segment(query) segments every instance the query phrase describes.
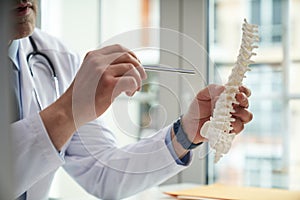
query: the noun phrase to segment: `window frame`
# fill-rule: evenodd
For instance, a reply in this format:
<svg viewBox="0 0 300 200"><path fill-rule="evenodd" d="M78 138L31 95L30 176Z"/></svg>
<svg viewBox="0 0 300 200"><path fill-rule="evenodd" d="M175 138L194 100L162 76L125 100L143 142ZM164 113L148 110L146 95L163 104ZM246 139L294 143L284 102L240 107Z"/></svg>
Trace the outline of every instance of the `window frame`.
<svg viewBox="0 0 300 200"><path fill-rule="evenodd" d="M201 1L197 0L161 0L161 18L160 24L161 28L166 28L174 30L193 38L196 42L203 46L207 53L208 51L208 22L209 14L208 12L209 0L205 0ZM203 147L207 153L207 144L203 144L202 149L198 148L193 151L195 155L191 166L167 181L163 184L168 184L190 182L201 184L207 184L208 179L207 178L208 167L207 163L208 156L205 156L205 159L199 159L199 151L203 151ZM177 40L177 43L168 44L164 43L164 36L161 36L161 46L166 47L170 46L170 49L176 48L180 55L186 55L189 53L189 49L186 43L182 40ZM174 105L167 106L169 104L164 103L166 111L168 115L167 123L171 123L175 119L182 114L179 108L174 108ZM208 84L209 81L208 73L209 65L209 60L208 56L196 63L196 66L203 66L202 68L198 68ZM162 63L166 62L174 66L184 67L185 65L181 59L175 59L171 61L166 55L162 54L160 56L160 62ZM175 85L169 81L174 81L174 77L172 80L168 80L173 87L172 91L178 94L183 94L183 87L181 86L183 82L182 78L179 75ZM167 101L163 92L160 92L158 101L163 102ZM169 79L166 77L160 77L160 80ZM196 9L201 10L196 12L192 12ZM196 81L194 85L197 85Z"/></svg>

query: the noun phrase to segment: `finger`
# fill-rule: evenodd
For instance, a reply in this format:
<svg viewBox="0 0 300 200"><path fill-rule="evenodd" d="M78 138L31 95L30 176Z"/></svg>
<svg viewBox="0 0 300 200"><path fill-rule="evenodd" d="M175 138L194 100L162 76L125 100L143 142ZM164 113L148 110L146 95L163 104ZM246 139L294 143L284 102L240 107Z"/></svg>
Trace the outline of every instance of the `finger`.
<svg viewBox="0 0 300 200"><path fill-rule="evenodd" d="M249 106L249 102L247 97L245 93L239 93L236 95L236 99L239 103L239 107L240 106L244 108L248 108Z"/></svg>
<svg viewBox="0 0 300 200"><path fill-rule="evenodd" d="M133 77L136 81L138 87L134 89L138 90L141 87L142 83L142 79L139 72L138 71L132 64L124 63L123 64L111 65L109 69L114 77L120 77L129 76Z"/></svg>
<svg viewBox="0 0 300 200"><path fill-rule="evenodd" d="M235 112L231 113L235 118L239 118L243 123L247 123L251 121L253 118L253 114L247 110L239 106L238 106L234 108L235 110Z"/></svg>
<svg viewBox="0 0 300 200"><path fill-rule="evenodd" d="M145 70L142 66L143 65L137 65L139 66L135 66L139 73L142 79L143 80L147 79L147 74Z"/></svg>
<svg viewBox="0 0 300 200"><path fill-rule="evenodd" d="M123 53L127 52L128 53L138 60L139 62L139 60L135 54L127 48L119 44L115 44L113 45L107 46L102 48L98 50L99 52L100 53L106 55L114 53Z"/></svg>
<svg viewBox="0 0 300 200"><path fill-rule="evenodd" d="M251 90L247 88L244 86L240 86L239 89L239 91L243 93L248 97L252 96L251 95Z"/></svg>
<svg viewBox="0 0 300 200"><path fill-rule="evenodd" d="M110 56L114 57L118 57L112 62L112 64L125 63L130 63L134 65L140 74L140 75L143 80L147 78L146 72L145 71L138 59L127 52L123 53L115 53Z"/></svg>
<svg viewBox="0 0 300 200"><path fill-rule="evenodd" d="M117 96L123 92L127 92L125 93L129 96L131 96L135 93L137 86L138 88L138 83L137 83L135 78L131 76L125 76L118 78L118 81L114 89L113 96Z"/></svg>
<svg viewBox="0 0 300 200"><path fill-rule="evenodd" d="M225 87L220 85L212 84L210 85L209 85L198 93L197 95L197 99L200 101L209 101L213 99L217 99L215 98L217 97L224 91Z"/></svg>
<svg viewBox="0 0 300 200"><path fill-rule="evenodd" d="M236 121L232 122L231 123L233 129L230 131L237 134L241 132L244 128L244 124L239 118L235 118L235 120Z"/></svg>
<svg viewBox="0 0 300 200"><path fill-rule="evenodd" d="M140 74L143 80L147 78L147 75L145 70L142 66L140 62L137 58L132 56L132 55L128 53L123 53L125 54L119 55L121 56L117 58L112 64L121 63L132 63L136 68Z"/></svg>
<svg viewBox="0 0 300 200"><path fill-rule="evenodd" d="M137 59L127 52L120 52L116 53L112 53L111 56L113 56L117 59L113 60L112 64L122 63L126 63L129 62L133 64L135 66L139 66L140 64Z"/></svg>

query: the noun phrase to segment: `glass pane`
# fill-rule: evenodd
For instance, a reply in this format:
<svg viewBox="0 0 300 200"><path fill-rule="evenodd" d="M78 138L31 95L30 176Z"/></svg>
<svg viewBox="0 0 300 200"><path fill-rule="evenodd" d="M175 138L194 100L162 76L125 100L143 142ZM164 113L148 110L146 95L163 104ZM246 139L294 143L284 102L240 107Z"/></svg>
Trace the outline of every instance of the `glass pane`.
<svg viewBox="0 0 300 200"><path fill-rule="evenodd" d="M288 80L289 80L289 89L292 94L300 94L300 86L299 88L300 82L300 78L299 80L300 72L300 41L299 37L300 33L300 16L299 12L300 8L300 0L292 0L291 3L290 9L291 23L289 27L290 27L291 42L291 54L292 66L290 70L289 71L290 76Z"/></svg>
<svg viewBox="0 0 300 200"><path fill-rule="evenodd" d="M252 23L254 23L258 25L262 24L261 23L261 0L254 0L252 1L251 2L251 19Z"/></svg>
<svg viewBox="0 0 300 200"><path fill-rule="evenodd" d="M151 27L159 28L159 0L101 0L101 25L100 29L101 43L108 42L114 38L121 38L123 34L134 31L139 32L138 37L132 33L134 39L129 42L135 42L137 47L145 47L144 50L140 50L135 52L143 64L157 64L159 59L159 51L150 51L149 48L146 52L146 47L154 43L158 45L159 40L152 35L147 31L141 31L141 29Z"/></svg>
<svg viewBox="0 0 300 200"><path fill-rule="evenodd" d="M215 1L210 12L214 12L215 19L209 23L214 24L214 31L210 32L210 37L218 37L218 44L211 38L210 49L210 55L215 63L214 75L216 80L221 80L225 83L235 61L239 49L242 20L245 16L250 23L259 24L261 41L258 49L254 51L258 54L253 59L256 63L250 66L251 71L247 73L243 83L252 91L249 108L254 116L253 120L245 126L245 131L236 137L229 152L217 164L213 164L211 153L209 159L209 182L221 182L229 184L234 184L252 186L280 188L299 188L299 159L294 154L299 151L297 143L299 135L296 130L300 128L297 124L300 116L300 100L291 100L284 96L288 90L293 93L296 99L300 97L299 81L300 67L300 44L298 37L300 33L298 22L300 18L300 0L291 0L291 12L283 5L288 1L270 0L236 0L234 4L230 1ZM285 44L283 28L284 17L288 12L291 18L287 35L291 36L291 43ZM291 58L290 65L283 64L284 56ZM284 82L286 72L288 72L288 85ZM238 11L231 15L227 14L233 10ZM282 46L292 44L286 48Z"/></svg>
<svg viewBox="0 0 300 200"><path fill-rule="evenodd" d="M273 24L282 24L282 17L281 19L282 13L282 0L273 0L273 12L272 10L273 16Z"/></svg>
<svg viewBox="0 0 300 200"><path fill-rule="evenodd" d="M290 126L290 146L289 150L291 158L290 159L289 172L290 170L290 180L289 184L291 189L299 190L300 188L300 158L298 154L300 150L299 142L300 140L300 132L299 134L300 126L300 122L299 124L300 118L300 100L292 100L290 103L290 117L289 115L290 122L289 120Z"/></svg>
<svg viewBox="0 0 300 200"><path fill-rule="evenodd" d="M281 119L283 115L283 103L281 93L282 95L282 72L279 67L268 65L260 65L259 64L250 66L252 70L247 74L247 78L244 80L244 84L252 90L252 94L249 100L251 103L249 108L255 115L253 120L249 126L246 126L246 131L252 133L250 134L256 137L263 137L268 135L271 136L281 137L281 132L283 129L283 125ZM249 134L245 137L251 136Z"/></svg>
<svg viewBox="0 0 300 200"><path fill-rule="evenodd" d="M272 22L273 28L272 33L273 31L272 38L272 42L280 42L282 39L282 32L281 34L282 28L282 0L273 0L272 5L273 9L272 10Z"/></svg>
<svg viewBox="0 0 300 200"><path fill-rule="evenodd" d="M291 67L289 71L289 90L291 94L296 95L300 95L300 66L300 62L294 61L296 62L291 63Z"/></svg>

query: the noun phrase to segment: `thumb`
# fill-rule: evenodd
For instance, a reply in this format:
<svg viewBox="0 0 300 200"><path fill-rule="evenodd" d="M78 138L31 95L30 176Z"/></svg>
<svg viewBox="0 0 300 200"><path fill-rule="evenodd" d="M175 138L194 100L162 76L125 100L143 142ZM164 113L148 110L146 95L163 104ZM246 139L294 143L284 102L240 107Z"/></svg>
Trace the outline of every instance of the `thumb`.
<svg viewBox="0 0 300 200"><path fill-rule="evenodd" d="M225 87L221 85L214 84L210 84L212 85L209 85L204 89L200 91L197 95L197 100L200 101L209 101L216 98L218 96L224 91Z"/></svg>

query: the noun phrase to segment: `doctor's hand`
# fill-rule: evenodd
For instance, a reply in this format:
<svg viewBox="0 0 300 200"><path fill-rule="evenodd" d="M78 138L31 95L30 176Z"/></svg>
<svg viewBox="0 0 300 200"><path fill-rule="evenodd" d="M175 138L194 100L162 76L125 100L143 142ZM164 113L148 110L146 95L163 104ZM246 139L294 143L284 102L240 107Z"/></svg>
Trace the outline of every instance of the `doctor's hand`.
<svg viewBox="0 0 300 200"><path fill-rule="evenodd" d="M44 110L40 112L41 117L45 125L47 131L53 143L58 150L63 146L72 135L76 129L86 123L95 119L104 113L118 95L123 92L130 96L140 89L143 79L146 79L146 74L135 54L120 45L112 45L87 53L79 70L75 78L70 86L64 94L54 103Z"/></svg>
<svg viewBox="0 0 300 200"><path fill-rule="evenodd" d="M112 45L95 51L89 52L86 56L78 73L76 76L74 81L71 86L73 98L73 113L76 118L76 123L83 124L96 118L103 114L118 95L124 92L129 96L132 96L135 92L141 88L142 80L147 78L144 69L134 53L119 45Z"/></svg>
<svg viewBox="0 0 300 200"><path fill-rule="evenodd" d="M212 115L215 104L217 100L220 95L224 90L224 86L216 85L210 85L199 92L194 99L190 105L187 113L183 115L181 122L182 127L184 131L187 135L189 140L196 144L207 140L200 135L200 130L202 126L205 122L209 120ZM247 87L242 86L239 88L240 92L236 95L236 99L239 103L238 105L234 104L233 107L235 111L232 115L236 120L230 124L233 126L233 132L237 134L241 132L244 128L244 125L252 120L253 116L247 109L249 105L248 98L251 94L251 92ZM173 144L175 148L177 155L181 157L187 152L181 146L177 144ZM175 137L174 132L171 136Z"/></svg>

